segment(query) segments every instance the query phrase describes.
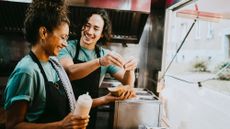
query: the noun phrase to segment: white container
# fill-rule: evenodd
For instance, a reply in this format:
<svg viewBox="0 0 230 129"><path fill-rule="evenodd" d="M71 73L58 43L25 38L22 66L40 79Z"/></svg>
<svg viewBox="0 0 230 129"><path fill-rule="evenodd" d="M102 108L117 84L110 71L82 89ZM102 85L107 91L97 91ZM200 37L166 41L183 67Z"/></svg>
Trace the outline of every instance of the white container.
<svg viewBox="0 0 230 129"><path fill-rule="evenodd" d="M88 116L89 113L92 105L92 99L88 94L89 93L84 94L79 96L75 106L75 109L73 114L79 116L84 117Z"/></svg>

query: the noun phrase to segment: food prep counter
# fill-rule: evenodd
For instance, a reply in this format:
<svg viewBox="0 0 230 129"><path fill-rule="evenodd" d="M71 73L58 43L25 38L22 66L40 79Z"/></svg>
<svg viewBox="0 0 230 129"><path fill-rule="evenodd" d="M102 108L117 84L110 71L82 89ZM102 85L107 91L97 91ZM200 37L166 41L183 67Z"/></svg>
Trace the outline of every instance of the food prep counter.
<svg viewBox="0 0 230 129"><path fill-rule="evenodd" d="M151 127L160 128L161 112L161 103L159 99L152 92L147 89L139 88L134 88L136 92L137 97L132 99L116 101L114 104L106 105L99 107L97 121L97 129L109 129L107 128L114 129L145 129L149 127ZM100 87L99 92L99 96L103 96L109 92L107 88L117 86L121 83L117 81L112 79L105 79Z"/></svg>
<svg viewBox="0 0 230 129"><path fill-rule="evenodd" d="M116 129L140 129L138 128L142 126L145 127L160 127L161 111L161 104L157 97L150 91L146 89L139 88L135 88L137 97L132 99L124 100L120 101L120 100L115 102L115 106L114 119L113 128Z"/></svg>

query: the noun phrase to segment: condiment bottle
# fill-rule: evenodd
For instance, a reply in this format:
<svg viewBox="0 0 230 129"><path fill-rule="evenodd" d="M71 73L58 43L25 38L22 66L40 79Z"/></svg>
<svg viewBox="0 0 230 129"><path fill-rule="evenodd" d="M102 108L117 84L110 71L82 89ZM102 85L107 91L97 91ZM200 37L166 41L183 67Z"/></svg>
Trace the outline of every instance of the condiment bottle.
<svg viewBox="0 0 230 129"><path fill-rule="evenodd" d="M88 96L88 91L87 93L79 96L77 101L75 105L75 109L73 114L79 116L84 117L88 116L89 113L92 105L92 98L91 98L89 94Z"/></svg>

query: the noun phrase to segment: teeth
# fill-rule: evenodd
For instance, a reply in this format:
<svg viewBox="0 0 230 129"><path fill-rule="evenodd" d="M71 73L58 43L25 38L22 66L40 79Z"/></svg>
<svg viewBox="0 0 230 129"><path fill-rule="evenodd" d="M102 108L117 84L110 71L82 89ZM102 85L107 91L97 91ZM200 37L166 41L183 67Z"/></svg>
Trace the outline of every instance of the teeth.
<svg viewBox="0 0 230 129"><path fill-rule="evenodd" d="M85 36L86 38L90 38L86 33Z"/></svg>
<svg viewBox="0 0 230 129"><path fill-rule="evenodd" d="M86 33L84 33L84 37L85 36L87 40L91 39L91 36Z"/></svg>

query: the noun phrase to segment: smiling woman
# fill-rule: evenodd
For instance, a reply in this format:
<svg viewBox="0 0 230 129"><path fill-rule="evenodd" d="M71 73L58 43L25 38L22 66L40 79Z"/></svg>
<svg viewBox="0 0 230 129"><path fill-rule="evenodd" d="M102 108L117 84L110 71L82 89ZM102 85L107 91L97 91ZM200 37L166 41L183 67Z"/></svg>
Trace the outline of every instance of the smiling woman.
<svg viewBox="0 0 230 129"><path fill-rule="evenodd" d="M46 53L50 55L57 56L59 52L62 48L67 46L67 42L69 30L69 25L63 22L59 26L54 29L53 28L53 32L50 32L45 29L47 28L41 28L45 30L39 30L41 31L45 31L42 33L47 33L47 37L45 41L45 36L44 39L42 39L44 43L44 48ZM45 46L46 44L47 46L47 47ZM50 43L52 44L47 44Z"/></svg>
<svg viewBox="0 0 230 129"><path fill-rule="evenodd" d="M16 128L21 129L42 128L46 129L73 128L85 128L89 120L89 116L81 117L76 116L71 113L75 108L75 100L70 82L64 70L61 66L56 57L61 49L67 45L66 39L67 40L69 33L69 20L67 16L67 8L64 0L34 0L28 7L24 24L25 32L25 36L28 42L31 43L31 49L28 55L24 56L18 63L9 78L4 94L4 107L6 111L6 128L9 129Z"/></svg>

